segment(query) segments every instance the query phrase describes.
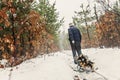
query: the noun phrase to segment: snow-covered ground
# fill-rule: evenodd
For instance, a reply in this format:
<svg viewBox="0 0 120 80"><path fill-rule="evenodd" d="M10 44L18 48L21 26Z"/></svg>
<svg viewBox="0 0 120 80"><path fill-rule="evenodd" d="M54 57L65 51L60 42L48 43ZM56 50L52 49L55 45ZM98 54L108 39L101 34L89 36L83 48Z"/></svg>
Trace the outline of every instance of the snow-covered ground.
<svg viewBox="0 0 120 80"><path fill-rule="evenodd" d="M79 80L82 80L84 78L86 78L88 80L120 80L120 49L116 48L112 49L113 48L105 49L98 49L93 48L89 49L84 49L82 50L83 54L88 55L88 56L91 60L95 62L95 66L99 68L98 69L97 72L101 74L102 74L102 76L97 74L93 72L89 73L81 72L81 73L73 71L70 67L70 64L73 67L75 67L74 63L73 65L73 60L71 51L66 51L54 53L54 56L53 54L49 56L48 55L40 56L37 57L33 59L28 60L17 66L13 68L10 68L0 69L0 80L73 80L73 77L78 74L81 79ZM101 77L104 76L105 78Z"/></svg>

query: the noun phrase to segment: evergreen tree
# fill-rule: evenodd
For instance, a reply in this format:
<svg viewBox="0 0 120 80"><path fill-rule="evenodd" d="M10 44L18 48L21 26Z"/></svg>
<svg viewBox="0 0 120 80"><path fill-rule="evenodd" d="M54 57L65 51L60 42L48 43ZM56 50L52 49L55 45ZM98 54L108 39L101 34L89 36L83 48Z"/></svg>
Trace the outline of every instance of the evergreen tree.
<svg viewBox="0 0 120 80"><path fill-rule="evenodd" d="M88 36L89 41L90 39L90 35L88 22L89 22L93 21L94 17L93 15L91 18L90 14L91 14L90 6L88 4L85 8L85 10L83 4L81 4L80 8L81 6L81 10L77 12L76 10L75 13L76 14L73 18L73 20L74 24L80 27L82 24L86 24L84 25L86 26L79 29L86 30L82 32L86 32ZM85 27L86 27L86 28L85 29Z"/></svg>
<svg viewBox="0 0 120 80"><path fill-rule="evenodd" d="M63 23L64 22L63 19L59 20L58 17L59 17L59 13L57 12L55 7L55 3L51 4L50 4L48 0L39 0L39 3L34 5L34 9L40 13L40 16L41 14L44 18L46 23L44 24L46 24L46 28L47 32L48 32L53 35L56 36L58 31L60 27Z"/></svg>

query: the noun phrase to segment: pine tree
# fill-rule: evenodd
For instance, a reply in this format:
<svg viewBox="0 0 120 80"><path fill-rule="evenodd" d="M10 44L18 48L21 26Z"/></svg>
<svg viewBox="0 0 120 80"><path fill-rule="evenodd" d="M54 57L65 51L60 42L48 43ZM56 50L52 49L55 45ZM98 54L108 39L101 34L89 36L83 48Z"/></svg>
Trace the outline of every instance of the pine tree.
<svg viewBox="0 0 120 80"><path fill-rule="evenodd" d="M53 35L56 36L58 31L60 27L63 23L64 22L62 18L61 20L58 19L59 15L59 14L56 10L55 6L56 4L55 3L51 4L50 5L49 1L45 0L39 0L39 3L34 6L34 9L40 13L40 16L41 14L44 18L46 23L44 24L46 24L46 28L47 32L48 32Z"/></svg>
<svg viewBox="0 0 120 80"><path fill-rule="evenodd" d="M79 26L84 23L86 28L86 32L88 36L89 41L90 39L90 35L88 22L91 22L94 18L94 16L91 17L90 15L91 13L90 6L88 4L85 8L85 10L83 4L81 4L80 8L81 6L81 10L77 12L76 10L75 13L76 14L73 18L73 22L78 26Z"/></svg>

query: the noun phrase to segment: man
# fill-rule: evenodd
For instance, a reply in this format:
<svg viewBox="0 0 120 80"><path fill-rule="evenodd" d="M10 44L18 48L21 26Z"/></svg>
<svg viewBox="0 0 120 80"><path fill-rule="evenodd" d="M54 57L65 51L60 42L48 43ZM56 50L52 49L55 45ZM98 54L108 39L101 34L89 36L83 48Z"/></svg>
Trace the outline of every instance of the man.
<svg viewBox="0 0 120 80"><path fill-rule="evenodd" d="M77 56L80 56L81 53L82 55L81 50L81 34L79 30L80 29L78 29L71 23L70 22L68 31L69 39L70 43L73 55L74 63L77 64L76 59ZM77 55L76 53L77 50Z"/></svg>

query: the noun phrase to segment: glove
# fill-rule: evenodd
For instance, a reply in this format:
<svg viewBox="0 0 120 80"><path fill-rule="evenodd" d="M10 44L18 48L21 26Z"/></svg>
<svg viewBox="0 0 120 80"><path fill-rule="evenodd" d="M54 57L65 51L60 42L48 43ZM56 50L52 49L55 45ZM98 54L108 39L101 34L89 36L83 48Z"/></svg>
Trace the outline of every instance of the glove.
<svg viewBox="0 0 120 80"><path fill-rule="evenodd" d="M74 44L75 42L73 39L72 43Z"/></svg>

